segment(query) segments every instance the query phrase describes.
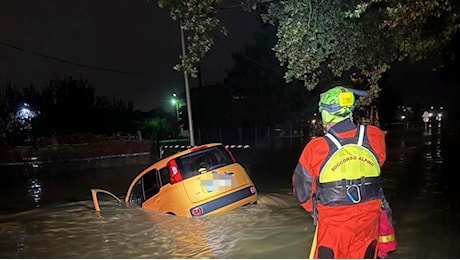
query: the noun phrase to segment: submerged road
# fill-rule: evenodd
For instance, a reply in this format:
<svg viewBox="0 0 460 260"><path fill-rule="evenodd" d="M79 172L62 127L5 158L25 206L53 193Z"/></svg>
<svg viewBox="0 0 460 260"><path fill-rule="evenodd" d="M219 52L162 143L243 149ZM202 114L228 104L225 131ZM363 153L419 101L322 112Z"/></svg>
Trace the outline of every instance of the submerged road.
<svg viewBox="0 0 460 260"><path fill-rule="evenodd" d="M389 158L383 169L383 186L393 209L393 214L396 222L395 227L398 243L398 249L389 257L394 258L460 258L460 195L457 183L459 157L458 148L460 144L460 134L458 125L447 125L437 124L427 128L401 129L390 133L388 140L389 152Z"/></svg>
<svg viewBox="0 0 460 260"><path fill-rule="evenodd" d="M276 148L268 152L261 149L234 150L234 155L247 167L260 195L258 205L211 217L206 217L194 220L167 216L139 209L110 208L99 215L93 211L89 188L100 188L109 190L120 196L124 195L131 179L141 170L141 166L62 173L51 175L38 169L21 177L3 176L0 185L0 208L0 258L308 258L314 228L310 216L298 206L291 192L291 175L303 145L278 147L275 143ZM460 258L460 194L456 183L458 172L458 148L460 144L460 126L445 124L425 129L423 127L390 129L387 139L387 160L382 170L382 182L387 198L392 206L398 247L388 258Z"/></svg>
<svg viewBox="0 0 460 260"><path fill-rule="evenodd" d="M382 182L386 196L392 207L398 246L397 250L388 256L391 258L460 258L460 189L457 183L459 169L460 125L456 123L436 123L429 125L409 126L401 125L390 128L386 137L387 151L387 159L382 169ZM253 170L255 182L268 184L269 189L276 187L290 187L290 177L302 148L292 148L277 151L261 156L260 164L252 165L251 170L260 167L267 171ZM271 172L270 179L264 174Z"/></svg>

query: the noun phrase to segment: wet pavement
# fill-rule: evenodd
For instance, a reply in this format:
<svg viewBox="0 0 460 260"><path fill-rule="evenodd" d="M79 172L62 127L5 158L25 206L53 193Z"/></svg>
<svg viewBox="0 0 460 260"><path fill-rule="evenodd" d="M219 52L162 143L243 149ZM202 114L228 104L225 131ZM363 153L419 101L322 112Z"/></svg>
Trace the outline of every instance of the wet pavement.
<svg viewBox="0 0 460 260"><path fill-rule="evenodd" d="M167 216L139 209L110 206L99 215L93 211L89 188L103 188L123 196L130 181L142 167L138 166L52 175L36 170L23 178L3 175L0 187L1 196L0 231L0 258L307 258L314 229L309 215L298 206L291 192L291 175L304 142L283 140L284 145L275 142L270 153L261 148L235 151L234 155L246 166L260 194L258 204L215 216L196 219L188 219ZM392 205L398 249L387 258L460 258L460 193L456 185L460 126L444 124L425 129L423 125L408 128L397 126L391 128L386 138L388 151L387 160L382 170L382 182L387 198ZM28 208L32 210L17 213Z"/></svg>
<svg viewBox="0 0 460 260"><path fill-rule="evenodd" d="M398 243L398 249L389 256L393 258L460 258L460 210L459 205L460 195L456 182L457 165L458 161L459 130L458 126L438 125L426 128L409 129L392 133L402 137L388 138L389 154L388 161L383 169L383 186L393 209L393 214L396 222L395 227Z"/></svg>

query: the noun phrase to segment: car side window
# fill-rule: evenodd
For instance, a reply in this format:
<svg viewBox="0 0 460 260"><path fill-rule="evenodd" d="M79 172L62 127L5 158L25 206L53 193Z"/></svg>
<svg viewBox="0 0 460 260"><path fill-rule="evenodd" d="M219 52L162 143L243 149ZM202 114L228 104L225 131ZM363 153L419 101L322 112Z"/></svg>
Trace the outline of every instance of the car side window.
<svg viewBox="0 0 460 260"><path fill-rule="evenodd" d="M159 192L160 187L159 176L158 171L155 169L148 173L143 176L142 178L144 182L145 200L151 197L157 193Z"/></svg>
<svg viewBox="0 0 460 260"><path fill-rule="evenodd" d="M170 183L170 181L169 172L167 167L163 167L165 168L160 169L160 181L161 181L160 185L163 186L169 183Z"/></svg>
<svg viewBox="0 0 460 260"><path fill-rule="evenodd" d="M137 205L141 206L143 202L154 195L159 192L160 187L160 177L159 173L157 169L152 169L152 170L144 174L138 181L133 188L131 192L129 202Z"/></svg>

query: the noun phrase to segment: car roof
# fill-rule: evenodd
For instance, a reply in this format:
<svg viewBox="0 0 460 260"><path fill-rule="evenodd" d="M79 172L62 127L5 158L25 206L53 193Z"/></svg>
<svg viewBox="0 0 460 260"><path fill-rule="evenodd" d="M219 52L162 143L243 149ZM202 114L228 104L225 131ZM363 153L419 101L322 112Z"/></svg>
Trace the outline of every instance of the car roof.
<svg viewBox="0 0 460 260"><path fill-rule="evenodd" d="M171 159L175 158L200 150L207 148L218 146L222 146L224 144L220 143L207 143L209 144L205 144L188 148L188 149L178 152L169 156L163 159Z"/></svg>

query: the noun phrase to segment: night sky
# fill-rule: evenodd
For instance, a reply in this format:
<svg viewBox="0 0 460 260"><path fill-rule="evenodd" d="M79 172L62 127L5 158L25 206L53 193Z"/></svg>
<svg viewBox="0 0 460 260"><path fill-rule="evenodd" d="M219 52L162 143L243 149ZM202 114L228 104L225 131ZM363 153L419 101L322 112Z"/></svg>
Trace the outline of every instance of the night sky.
<svg viewBox="0 0 460 260"><path fill-rule="evenodd" d="M96 86L96 95L120 98L126 101L133 101L134 108L146 111L160 106L173 109L169 102L172 92L185 92L183 73L175 71L171 68L178 63L181 52L179 23L171 19L167 9L158 8L157 1L137 0L70 0L66 1L54 0L0 0L0 82L11 79L13 83L22 88L31 84L36 87L47 86L52 75L70 76L74 79L87 80ZM214 84L221 81L227 76L225 71L232 68L233 62L231 54L243 48L245 44L254 45L254 34L260 24L259 14L245 12L240 7L221 10L222 24L228 28L228 36L219 35L216 40L216 44L201 64L202 85ZM197 79L190 79L190 87L195 87L199 84Z"/></svg>
<svg viewBox="0 0 460 260"><path fill-rule="evenodd" d="M135 109L146 111L160 106L173 112L174 108L169 102L172 92L184 92L184 75L171 68L178 63L181 52L179 24L169 17L168 10L159 8L156 0L74 0L63 1L57 0L0 0L0 82L11 79L14 84L23 87L31 84L37 87L46 86L53 75L66 76L86 80L95 85L97 95L132 101ZM432 71L429 64L413 65L393 65L388 78L388 86L400 89L404 102L409 104L418 103L422 106L439 105L455 107L458 103L454 94L459 85L457 73L459 66L457 62L448 74ZM232 68L233 62L231 54L243 48L245 44L253 45L255 33L261 24L258 14L246 12L239 8L221 10L221 22L230 31L227 36L218 35L214 48L207 55L201 64L202 85L210 85L225 80L226 71ZM191 88L198 86L198 79L190 79Z"/></svg>
<svg viewBox="0 0 460 260"><path fill-rule="evenodd" d="M438 106L450 107L455 106L458 102L455 98L458 91L460 77L452 73L458 73L458 64L454 72L454 67L450 67L448 73L447 71L435 70L426 61L419 64L393 64L389 72L388 82L390 87L398 89L398 90L402 97L396 97L394 98L402 99L406 105L418 105L427 108L431 106L440 107Z"/></svg>

